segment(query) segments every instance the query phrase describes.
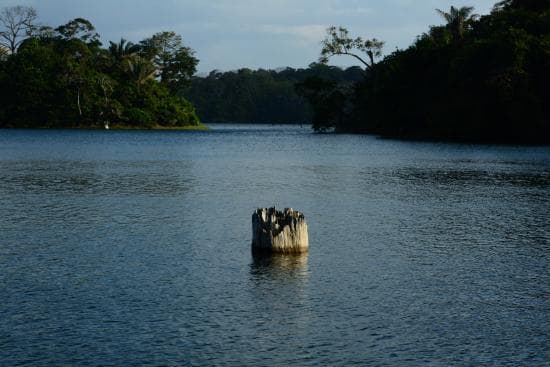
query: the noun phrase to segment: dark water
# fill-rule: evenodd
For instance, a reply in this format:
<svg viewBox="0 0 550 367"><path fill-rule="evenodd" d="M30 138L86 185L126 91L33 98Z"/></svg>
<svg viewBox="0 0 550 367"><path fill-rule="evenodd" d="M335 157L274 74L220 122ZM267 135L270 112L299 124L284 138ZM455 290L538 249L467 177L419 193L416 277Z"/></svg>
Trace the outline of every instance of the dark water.
<svg viewBox="0 0 550 367"><path fill-rule="evenodd" d="M208 132L33 131L0 130L0 365L5 366L131 366L247 365L252 366L319 365L426 366L550 366L550 148L419 143L378 140L372 137L313 135L305 128L219 126ZM274 206L303 210L309 223L311 251L308 256L253 259L250 253L251 213L258 206Z"/></svg>

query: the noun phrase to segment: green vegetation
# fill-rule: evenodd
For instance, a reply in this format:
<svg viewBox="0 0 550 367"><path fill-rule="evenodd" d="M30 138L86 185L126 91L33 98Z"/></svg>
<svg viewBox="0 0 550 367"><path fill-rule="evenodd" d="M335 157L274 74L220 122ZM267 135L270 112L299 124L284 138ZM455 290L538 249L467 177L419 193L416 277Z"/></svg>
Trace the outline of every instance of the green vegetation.
<svg viewBox="0 0 550 367"><path fill-rule="evenodd" d="M73 127L172 128L200 125L194 106L203 120L209 122L274 123L311 123L316 131L329 131L378 134L389 137L424 139L542 143L550 143L550 94L550 0L506 0L497 3L490 15L477 16L473 7L452 7L448 10L434 9L446 24L432 27L405 50L396 50L382 59L383 41L351 36L345 27L329 27L322 45L319 61L305 69L214 71L205 77L193 77L198 62L192 50L184 45L181 37L173 32L160 32L136 44L122 39L103 49L92 23L80 17L54 29L36 24L37 15L33 8L20 6L5 8L0 13L0 127ZM325 65L333 55L348 55L362 64L345 70Z"/></svg>
<svg viewBox="0 0 550 367"><path fill-rule="evenodd" d="M321 78L332 83L337 83L349 85L360 80L364 77L364 72L358 67L349 68L345 70L335 67L314 63L306 69L298 69L286 68L278 71L241 69L237 71L223 72L214 71L205 77L193 77L190 89L184 90L183 95L194 104L202 120L208 122L270 123L310 123L312 116L311 109L307 102L296 92L295 85L309 78Z"/></svg>
<svg viewBox="0 0 550 367"><path fill-rule="evenodd" d="M449 12L437 10L445 21L445 25L432 27L407 49L395 51L378 63L374 63L374 57L379 54L380 41L372 40L368 46L361 38L352 39L344 28L329 28L319 61L326 62L333 54L347 54L359 58L366 67L365 78L351 87L320 80L307 80L298 87L314 108L313 125L317 131L332 130L347 132L372 133L390 137L478 141L492 141L534 143L550 143L549 103L550 67L550 0L507 0L498 3L489 15L477 17L471 7L451 8ZM367 53L370 63L359 57L359 52Z"/></svg>
<svg viewBox="0 0 550 367"><path fill-rule="evenodd" d="M190 102L174 93L188 84L196 69L198 62L191 49L183 45L181 37L172 32L160 32L136 45L121 39L118 43L111 42L109 48L103 49L93 25L85 19L78 18L56 28L35 25L36 13L32 8L18 6L4 9L0 14L0 94L2 101L0 108L0 127L69 127L102 128L107 125L111 127L140 128L176 128L201 125L193 107Z"/></svg>

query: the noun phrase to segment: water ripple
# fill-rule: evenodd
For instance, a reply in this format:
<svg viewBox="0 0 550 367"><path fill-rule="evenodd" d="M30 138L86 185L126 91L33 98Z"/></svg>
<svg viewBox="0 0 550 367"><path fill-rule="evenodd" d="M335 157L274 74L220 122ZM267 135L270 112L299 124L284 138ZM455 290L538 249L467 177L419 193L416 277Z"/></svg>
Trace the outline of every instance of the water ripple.
<svg viewBox="0 0 550 367"><path fill-rule="evenodd" d="M0 292L0 364L8 366L61 365L132 365L155 366L233 365L268 366L278 365L475 366L545 366L550 359L550 217L550 149L543 147L518 147L400 142L361 136L319 136L297 127L241 126L216 126L209 132L0 131ZM253 257L250 252L250 215L257 206L293 207L305 212L310 230L310 254L300 256Z"/></svg>

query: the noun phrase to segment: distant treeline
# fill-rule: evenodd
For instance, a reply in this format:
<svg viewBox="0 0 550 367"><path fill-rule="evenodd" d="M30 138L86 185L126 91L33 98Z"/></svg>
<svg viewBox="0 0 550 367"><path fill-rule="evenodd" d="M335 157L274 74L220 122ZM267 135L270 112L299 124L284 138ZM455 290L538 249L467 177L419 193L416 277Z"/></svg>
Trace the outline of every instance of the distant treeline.
<svg viewBox="0 0 550 367"><path fill-rule="evenodd" d="M419 36L412 46L404 50L395 51L378 63L366 64L365 78L351 88L323 80L308 80L301 90L314 107L313 125L315 129L378 134L385 136L407 138L534 143L550 143L550 0L508 0L497 3L489 16L474 16L472 7L454 8L447 12L439 10L447 24L431 27L429 31ZM344 47L357 44L359 51L373 52L373 43L361 43L347 38L347 32L338 32L333 28L323 50L322 58L350 51Z"/></svg>
<svg viewBox="0 0 550 367"><path fill-rule="evenodd" d="M78 18L56 28L37 25L35 9L28 7L17 6L0 10L0 127L91 127L102 128L106 126L136 128L166 127L175 128L201 124L191 104L175 93L187 85L196 68L198 62L191 49L183 45L181 37L173 32L160 32L136 44L124 41L111 42L109 48L103 48L93 25L85 19Z"/></svg>
<svg viewBox="0 0 550 367"><path fill-rule="evenodd" d="M489 15L478 17L471 6L437 11L446 24L432 27L405 50L397 50L376 62L382 55L383 42L376 39L352 38L344 27L328 27L319 62L304 69L214 71L205 77L193 77L198 62L192 50L184 45L180 36L172 32L160 32L136 44L121 40L103 48L92 24L80 17L56 28L37 25L35 9L19 6L2 9L0 16L0 127L101 127L105 124L123 127L180 127L200 124L193 104L204 122L279 123L312 123L315 130L377 134L392 137L453 140L550 143L550 0L505 0L497 3ZM333 55L351 55L364 66L345 69L325 65Z"/></svg>
<svg viewBox="0 0 550 367"><path fill-rule="evenodd" d="M437 10L445 24L431 27L406 49L394 51L377 63L376 59L382 56L383 42L373 39L351 38L344 27L330 27L318 62L306 69L258 70L243 69L225 73L214 71L205 77L193 77L191 87L182 94L195 104L200 118L209 122L312 123L316 131L368 133L405 138L536 143L550 141L550 0L507 0L498 2L488 16L476 16L472 7ZM325 65L333 55L350 55L359 60L364 68L355 67L345 70Z"/></svg>
<svg viewBox="0 0 550 367"><path fill-rule="evenodd" d="M204 77L197 76L192 78L190 88L184 91L183 96L193 103L202 121L209 122L270 123L312 123L312 109L306 100L297 93L296 85L310 78L321 78L327 81L344 85L350 85L364 79L364 71L359 67L352 67L345 70L337 67L314 63L305 69L298 69L288 68L277 70L251 70L246 68L235 71L224 72L214 71Z"/></svg>

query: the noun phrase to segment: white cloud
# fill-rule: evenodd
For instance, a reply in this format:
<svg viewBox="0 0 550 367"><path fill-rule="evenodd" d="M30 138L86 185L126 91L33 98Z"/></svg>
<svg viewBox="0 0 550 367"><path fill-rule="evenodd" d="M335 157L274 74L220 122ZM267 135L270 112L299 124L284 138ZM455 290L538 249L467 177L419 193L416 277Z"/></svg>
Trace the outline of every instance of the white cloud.
<svg viewBox="0 0 550 367"><path fill-rule="evenodd" d="M327 27L323 25L313 24L307 25L284 26L271 24L269 25L262 25L259 27L259 31L265 33L276 35L284 35L288 36L297 37L303 40L312 42L319 41L323 38Z"/></svg>
<svg viewBox="0 0 550 367"><path fill-rule="evenodd" d="M392 52L396 46L403 48L411 44L417 35L427 30L429 25L442 23L434 8L448 9L452 5L475 5L477 13L487 13L497 0L266 0L58 0L0 0L0 8L17 4L34 6L38 11L41 23L58 26L76 17L86 18L94 24L105 43L123 38L136 42L159 31L170 30L182 35L187 46L193 48L201 61L199 67L201 71L208 71L214 68L233 69L240 67L254 67L273 68L283 66L306 66L316 59L327 27L333 25L347 27L353 36L374 37L386 41L385 52Z"/></svg>

